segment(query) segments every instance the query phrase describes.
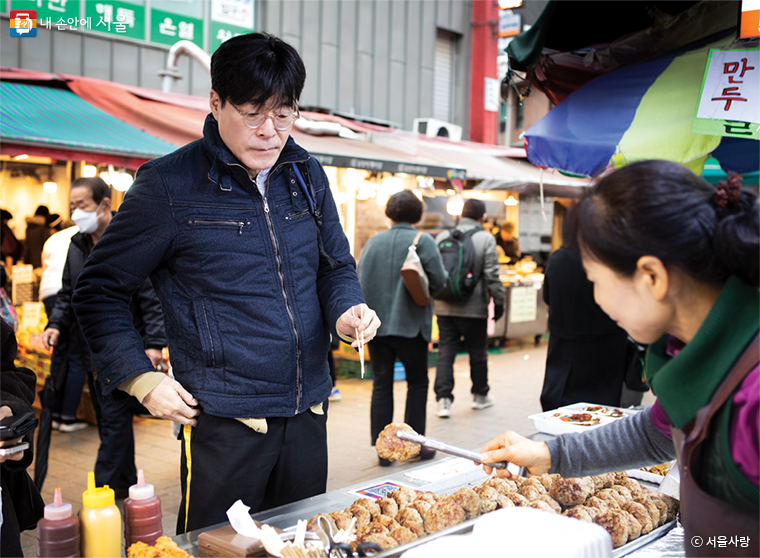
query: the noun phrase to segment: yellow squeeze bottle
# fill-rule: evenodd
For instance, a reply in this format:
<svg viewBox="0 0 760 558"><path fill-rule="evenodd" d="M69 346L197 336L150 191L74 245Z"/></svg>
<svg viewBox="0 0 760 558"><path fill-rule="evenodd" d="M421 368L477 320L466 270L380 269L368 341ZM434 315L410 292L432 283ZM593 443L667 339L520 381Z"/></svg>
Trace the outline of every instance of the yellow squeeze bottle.
<svg viewBox="0 0 760 558"><path fill-rule="evenodd" d="M94 472L88 472L88 488L83 494L83 507L80 512L81 538L81 558L113 558L122 556L122 529L121 514L115 503L115 492L107 486L96 488Z"/></svg>

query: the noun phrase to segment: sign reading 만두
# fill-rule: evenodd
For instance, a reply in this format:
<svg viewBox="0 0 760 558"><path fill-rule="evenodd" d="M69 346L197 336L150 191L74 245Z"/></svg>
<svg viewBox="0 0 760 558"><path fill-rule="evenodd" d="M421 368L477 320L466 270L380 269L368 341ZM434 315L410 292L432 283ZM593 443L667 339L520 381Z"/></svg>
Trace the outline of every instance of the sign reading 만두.
<svg viewBox="0 0 760 558"><path fill-rule="evenodd" d="M698 106L691 130L694 133L756 139L760 139L760 50L732 50L710 49Z"/></svg>

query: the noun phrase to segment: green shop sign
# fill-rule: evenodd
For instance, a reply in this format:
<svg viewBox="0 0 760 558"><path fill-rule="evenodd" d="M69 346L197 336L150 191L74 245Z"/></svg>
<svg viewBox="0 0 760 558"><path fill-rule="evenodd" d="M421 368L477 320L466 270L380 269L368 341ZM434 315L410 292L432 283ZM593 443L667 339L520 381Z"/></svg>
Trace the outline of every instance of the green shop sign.
<svg viewBox="0 0 760 558"><path fill-rule="evenodd" d="M253 32L252 29L214 21L210 21L209 51L212 53L225 41L235 36Z"/></svg>
<svg viewBox="0 0 760 558"><path fill-rule="evenodd" d="M29 11L33 10L37 12L37 27L49 29L53 28L62 30L66 29L77 28L81 25L87 27L86 21L80 19L80 0L12 0L10 9L16 11ZM2 6L7 7L7 2L4 2Z"/></svg>
<svg viewBox="0 0 760 558"><path fill-rule="evenodd" d="M86 0L85 5L85 18L92 21L88 28L94 31L139 40L145 40L145 7L140 5L115 1L102 2L93 0Z"/></svg>
<svg viewBox="0 0 760 558"><path fill-rule="evenodd" d="M188 40L203 48L203 20L155 9L151 9L151 33L150 38L151 42L168 45L172 45L181 40Z"/></svg>

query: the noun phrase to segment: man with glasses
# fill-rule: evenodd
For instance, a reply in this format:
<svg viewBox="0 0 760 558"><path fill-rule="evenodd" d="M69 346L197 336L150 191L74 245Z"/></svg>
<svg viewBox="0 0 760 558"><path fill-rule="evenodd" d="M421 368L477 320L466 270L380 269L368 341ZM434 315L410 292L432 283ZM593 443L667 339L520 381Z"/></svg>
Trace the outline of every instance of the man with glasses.
<svg viewBox="0 0 760 558"><path fill-rule="evenodd" d="M364 302L354 265L324 170L290 136L306 74L303 62L293 47L271 35L255 33L229 39L212 55L210 113L205 122L204 138L142 166L119 211L84 268L73 299L98 370L98 387L106 397L137 396L153 415L182 423L181 502L178 521L179 533L226 521L226 510L239 498L255 512L325 492L327 473L326 410L331 387L327 357L331 333L356 346L373 338L380 322ZM149 276L163 305L174 379L151 370L127 313L126 300L143 279Z"/></svg>

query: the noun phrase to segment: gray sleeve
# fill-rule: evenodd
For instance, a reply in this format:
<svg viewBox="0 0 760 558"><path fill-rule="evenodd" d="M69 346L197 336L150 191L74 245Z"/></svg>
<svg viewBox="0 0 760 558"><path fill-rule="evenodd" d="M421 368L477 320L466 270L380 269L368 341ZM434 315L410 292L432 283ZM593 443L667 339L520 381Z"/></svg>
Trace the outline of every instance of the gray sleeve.
<svg viewBox="0 0 760 558"><path fill-rule="evenodd" d="M564 477L572 478L659 464L676 458L675 449L672 441L659 431L652 421L650 414L651 407L607 425L582 433L564 434L547 442L551 456L551 473L558 473Z"/></svg>

